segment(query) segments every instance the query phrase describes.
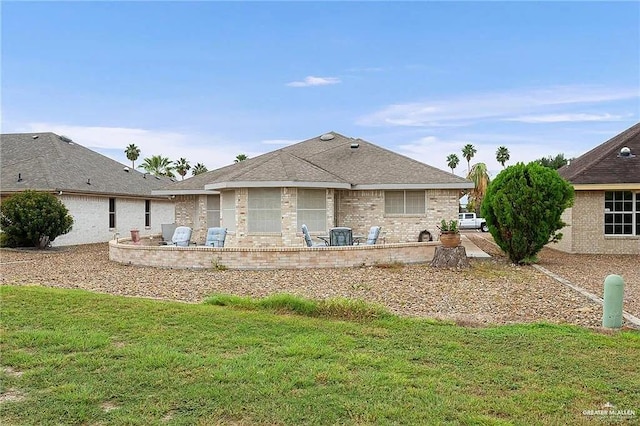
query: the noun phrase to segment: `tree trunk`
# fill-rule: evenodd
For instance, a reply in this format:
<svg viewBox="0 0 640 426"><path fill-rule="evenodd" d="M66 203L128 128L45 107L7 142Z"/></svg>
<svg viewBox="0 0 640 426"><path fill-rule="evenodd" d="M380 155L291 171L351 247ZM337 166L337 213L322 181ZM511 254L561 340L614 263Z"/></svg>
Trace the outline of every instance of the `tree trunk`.
<svg viewBox="0 0 640 426"><path fill-rule="evenodd" d="M467 257L465 248L461 246L451 248L440 246L436 248L435 253L431 263L431 267L446 268L467 268L471 266Z"/></svg>

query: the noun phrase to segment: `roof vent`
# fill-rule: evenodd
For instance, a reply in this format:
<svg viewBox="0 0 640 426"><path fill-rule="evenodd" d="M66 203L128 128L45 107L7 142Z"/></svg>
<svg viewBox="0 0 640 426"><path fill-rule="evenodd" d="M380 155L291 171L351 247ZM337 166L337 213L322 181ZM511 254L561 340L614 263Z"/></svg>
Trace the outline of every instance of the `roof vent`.
<svg viewBox="0 0 640 426"><path fill-rule="evenodd" d="M126 172L129 172L130 168L129 170L129 167L126 166L122 169Z"/></svg>
<svg viewBox="0 0 640 426"><path fill-rule="evenodd" d="M32 139L34 139L34 140L39 138L39 135L34 135L33 134Z"/></svg>
<svg viewBox="0 0 640 426"><path fill-rule="evenodd" d="M19 182L23 181L22 176L21 178L21 173L18 173L18 177L17 182Z"/></svg>
<svg viewBox="0 0 640 426"><path fill-rule="evenodd" d="M325 134L323 134L320 138L320 140L324 141L328 141L334 139L335 136L333 134L329 133Z"/></svg>
<svg viewBox="0 0 640 426"><path fill-rule="evenodd" d="M618 157L629 158L634 157L636 156L631 153L631 149L630 148L625 146L626 147L621 148L620 152L618 156Z"/></svg>
<svg viewBox="0 0 640 426"><path fill-rule="evenodd" d="M359 148L359 143L351 143L350 146L352 149L356 149Z"/></svg>
<svg viewBox="0 0 640 426"><path fill-rule="evenodd" d="M73 142L70 138L64 135L61 135L59 136L60 140L61 140L70 144Z"/></svg>
<svg viewBox="0 0 640 426"><path fill-rule="evenodd" d="M86 183L89 185L91 185L90 178L88 178Z"/></svg>

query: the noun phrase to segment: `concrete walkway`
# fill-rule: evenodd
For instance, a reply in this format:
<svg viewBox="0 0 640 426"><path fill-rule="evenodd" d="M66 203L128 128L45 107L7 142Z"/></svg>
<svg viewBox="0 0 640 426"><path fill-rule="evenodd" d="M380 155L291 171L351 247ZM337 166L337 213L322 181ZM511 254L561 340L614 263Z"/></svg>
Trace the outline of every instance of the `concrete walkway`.
<svg viewBox="0 0 640 426"><path fill-rule="evenodd" d="M491 256L482 250L476 245L465 235L461 233L461 245L465 248L466 252L468 258L491 258Z"/></svg>

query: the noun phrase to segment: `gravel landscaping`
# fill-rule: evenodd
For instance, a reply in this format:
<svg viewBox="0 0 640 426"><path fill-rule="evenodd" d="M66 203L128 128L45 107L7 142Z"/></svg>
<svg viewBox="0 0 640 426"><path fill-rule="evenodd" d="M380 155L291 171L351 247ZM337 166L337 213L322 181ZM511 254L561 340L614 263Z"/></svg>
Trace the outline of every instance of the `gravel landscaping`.
<svg viewBox="0 0 640 426"><path fill-rule="evenodd" d="M46 251L0 249L1 284L42 286L80 289L117 295L146 297L198 303L211 294L220 293L259 297L279 293L287 293L315 299L339 297L356 298L380 304L400 315L452 320L465 325L480 325L535 322L566 323L591 327L600 327L602 311L600 306L530 266L515 266L508 263L490 240L490 234L468 233L468 237L494 258L486 260L471 259L471 268L467 270L434 269L427 265L402 266L386 265L359 268L258 271L179 270L129 266L108 261L107 243L50 249ZM597 256L571 255L545 248L540 256L540 265L601 297L603 280L610 272L622 275L625 280L625 310L640 317L640 260L638 256Z"/></svg>

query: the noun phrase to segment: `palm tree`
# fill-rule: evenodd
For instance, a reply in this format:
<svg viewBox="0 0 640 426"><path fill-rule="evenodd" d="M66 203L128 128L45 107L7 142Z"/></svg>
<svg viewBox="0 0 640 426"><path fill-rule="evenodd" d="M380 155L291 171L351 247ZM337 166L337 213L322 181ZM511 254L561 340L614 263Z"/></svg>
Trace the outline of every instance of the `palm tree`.
<svg viewBox="0 0 640 426"><path fill-rule="evenodd" d="M156 176L160 176L175 177L173 173L174 168L171 161L166 157L159 155L155 155L149 158L145 158L143 164L139 165L138 168L143 168L146 172Z"/></svg>
<svg viewBox="0 0 640 426"><path fill-rule="evenodd" d="M504 169L505 165L504 165L510 158L510 154L508 149L504 146L501 146L497 149L496 154L496 159L503 167Z"/></svg>
<svg viewBox="0 0 640 426"><path fill-rule="evenodd" d="M448 166L450 169L451 167L452 173L454 173L454 169L458 166L460 160L456 154L451 154L446 157L447 162Z"/></svg>
<svg viewBox="0 0 640 426"><path fill-rule="evenodd" d="M462 151L463 157L467 160L468 164L468 173L470 173L471 169L470 165L470 161L474 156L477 151L475 147L471 144L467 144L463 147Z"/></svg>
<svg viewBox="0 0 640 426"><path fill-rule="evenodd" d="M207 168L204 164L200 163L197 163L192 169L192 175L195 176L200 174L205 173L209 170Z"/></svg>
<svg viewBox="0 0 640 426"><path fill-rule="evenodd" d="M180 159L174 162L176 172L181 176L181 180L184 180L184 176L188 173L187 172L191 167L188 161L184 158L180 158Z"/></svg>
<svg viewBox="0 0 640 426"><path fill-rule="evenodd" d="M469 204L472 205L474 210L478 213L489 184L490 180L486 164L484 163L475 163L466 178L474 182L474 189L469 194Z"/></svg>
<svg viewBox="0 0 640 426"><path fill-rule="evenodd" d="M135 169L135 161L138 159L141 152L140 148L138 147L134 144L130 144L124 151L128 160L132 161L132 169Z"/></svg>
<svg viewBox="0 0 640 426"><path fill-rule="evenodd" d="M237 163L245 160L249 158L244 154L238 154L235 159L234 162Z"/></svg>

